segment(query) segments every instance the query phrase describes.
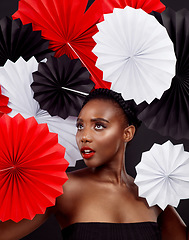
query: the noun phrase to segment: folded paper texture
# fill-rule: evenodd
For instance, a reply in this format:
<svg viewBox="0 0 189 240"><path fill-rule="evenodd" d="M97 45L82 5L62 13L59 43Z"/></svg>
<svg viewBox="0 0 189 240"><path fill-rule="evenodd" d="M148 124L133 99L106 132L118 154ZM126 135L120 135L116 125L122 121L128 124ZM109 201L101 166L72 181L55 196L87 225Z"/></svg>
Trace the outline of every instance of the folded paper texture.
<svg viewBox="0 0 189 240"><path fill-rule="evenodd" d="M105 13L109 13L113 12L113 9L116 8L125 8L126 6L130 6L130 7L138 9L140 8L144 10L145 12L150 13L153 11L160 12L164 11L165 9L165 5L159 0L100 0L102 4L103 8L103 12Z"/></svg>
<svg viewBox="0 0 189 240"><path fill-rule="evenodd" d="M47 124L38 124L34 117L24 119L19 113L16 116L12 118L5 114L0 120L0 140L1 138L0 150L0 220L5 221L10 219L16 222L18 222L24 218L32 220L35 215L44 213L47 207L55 205L55 199L63 193L62 185L68 180L65 171L69 163L64 159L65 152L65 148L58 143L58 136L54 133L50 133Z"/></svg>
<svg viewBox="0 0 189 240"><path fill-rule="evenodd" d="M167 205L171 205L177 207L179 203L180 199L189 198L189 194L188 190L189 184L189 174L188 176L189 168L189 152L184 151L184 148L182 144L174 145L169 141L168 141L161 145L155 143L150 150L142 154L141 162L136 166L137 175L135 181L139 189L139 196L146 198L147 201L150 207L157 204L163 211Z"/></svg>
<svg viewBox="0 0 189 240"><path fill-rule="evenodd" d="M11 108L10 108L7 106L9 101L9 98L5 96L1 93L1 85L0 88L0 117L4 114L10 113L11 112Z"/></svg>
<svg viewBox="0 0 189 240"><path fill-rule="evenodd" d="M158 131L162 135L171 137L175 139L189 139L189 76L188 72L189 64L189 33L188 29L189 21L189 11L185 9L180 10L176 12L169 8L167 8L164 12L160 14L156 13L152 13L156 18L166 29L170 37L173 42L176 56L177 60L176 65L176 72L172 80L171 87L166 91L165 91L160 99L156 99L140 113L139 117L144 123L148 128Z"/></svg>
<svg viewBox="0 0 189 240"><path fill-rule="evenodd" d="M127 6L125 9L114 9L113 13L103 15L105 20L97 25L99 32L92 36L97 43L93 50L97 57L96 66L103 71L103 80L112 82L111 89L121 93L126 100L133 99L138 104L144 101L148 103L152 102L156 98L160 98L165 90L166 90L170 87L172 79L175 74L175 69L176 59L173 44L165 28L152 16L148 14L141 9L135 9Z"/></svg>
<svg viewBox="0 0 189 240"><path fill-rule="evenodd" d="M55 52L55 56L59 57L65 54L72 59L79 58L84 66L88 69L92 76L92 80L94 81L96 88L103 87L110 88L110 83L102 82L102 73L95 65L96 57L91 51L95 45L95 43L92 37L98 30L96 25L100 20L103 14L100 1L96 1L85 11L87 6L88 0L63 0L65 1L53 0L49 1L41 0L27 1L29 0L20 0L19 3L19 8L17 12L13 15L13 19L20 18L23 24L32 23L33 29L36 30L41 30L42 36L46 39L50 41L50 48Z"/></svg>
<svg viewBox="0 0 189 240"><path fill-rule="evenodd" d="M33 97L33 91L30 86L33 82L32 73L38 71L38 63L34 57L26 62L23 58L20 58L14 63L9 60L6 63L4 67L0 67L0 84L2 87L2 92L5 96L9 98L8 106L13 110L8 115L12 117L19 113L26 118L34 116L38 123L47 123L50 131L58 134L58 142L66 148L66 152L65 157L70 164L70 166L75 166L76 160L80 159L81 157L79 150L78 150L75 138L76 130L76 117L71 117L71 116L64 120L58 116L51 116L47 111L40 108L39 104Z"/></svg>
<svg viewBox="0 0 189 240"><path fill-rule="evenodd" d="M75 59L71 60L65 54L59 58L52 57L48 58L47 63L39 63L38 71L34 72L33 75L34 82L31 85L34 92L34 98L39 102L41 109L47 110L51 116L59 116L65 119L69 116L78 116L85 98L90 92L94 88L94 83L90 79L90 75L87 69L83 67L79 59Z"/></svg>
<svg viewBox="0 0 189 240"><path fill-rule="evenodd" d="M14 62L16 62L17 61L19 57L23 57L26 61L30 59L33 55L39 61L40 61L46 57L47 57L54 54L48 47L49 47L49 41L41 38L41 31L34 31L32 30L32 26L31 22L30 24L23 25L20 19L13 20L7 17L5 17L0 20L0 66L4 66L5 62L9 59Z"/></svg>

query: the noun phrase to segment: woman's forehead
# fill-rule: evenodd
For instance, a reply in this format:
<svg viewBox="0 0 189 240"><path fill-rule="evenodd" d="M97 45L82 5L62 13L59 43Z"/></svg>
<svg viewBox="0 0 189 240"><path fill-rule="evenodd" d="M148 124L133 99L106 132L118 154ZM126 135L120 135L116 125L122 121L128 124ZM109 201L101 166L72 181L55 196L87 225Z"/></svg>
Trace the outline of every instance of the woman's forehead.
<svg viewBox="0 0 189 240"><path fill-rule="evenodd" d="M83 107L79 115L79 118L99 118L101 117L109 119L114 118L119 118L119 114L121 114L121 109L114 103L111 100L107 99L92 99Z"/></svg>

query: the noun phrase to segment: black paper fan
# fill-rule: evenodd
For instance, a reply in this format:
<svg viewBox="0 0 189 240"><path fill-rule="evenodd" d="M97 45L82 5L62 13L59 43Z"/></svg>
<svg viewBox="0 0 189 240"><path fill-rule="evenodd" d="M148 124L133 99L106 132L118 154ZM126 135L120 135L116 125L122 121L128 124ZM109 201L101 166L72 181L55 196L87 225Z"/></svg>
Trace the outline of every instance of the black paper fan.
<svg viewBox="0 0 189 240"><path fill-rule="evenodd" d="M169 136L173 138L178 139L184 138L189 139L189 26L189 11L185 9L175 12L172 9L168 8L160 14L158 13L152 13L161 24L164 25L168 33L174 44L175 53L177 58L176 69L176 74L172 81L171 88L165 91L160 100L156 99L149 105L139 114L139 118L144 122L146 126L154 130L158 131L161 135Z"/></svg>
<svg viewBox="0 0 189 240"><path fill-rule="evenodd" d="M38 71L34 72L33 75L34 81L31 85L34 92L34 97L39 103L41 108L48 111L52 116L57 115L65 119L69 116L77 116L82 106L84 100L86 96L94 87L94 83L90 79L90 75L87 69L83 67L79 59L75 59L73 60L69 59L67 55L62 55L59 59L52 56L47 59L49 60L45 63L39 63Z"/></svg>
<svg viewBox="0 0 189 240"><path fill-rule="evenodd" d="M49 41L41 38L41 31L34 31L32 30L32 26L31 22L30 24L23 25L20 19L13 20L8 17L5 17L0 20L0 66L4 66L5 62L9 59L14 62L16 62L17 61L19 57L23 57L26 61L30 59L33 55L39 61L40 61L46 57L47 57L54 54L51 50L48 49L49 43Z"/></svg>

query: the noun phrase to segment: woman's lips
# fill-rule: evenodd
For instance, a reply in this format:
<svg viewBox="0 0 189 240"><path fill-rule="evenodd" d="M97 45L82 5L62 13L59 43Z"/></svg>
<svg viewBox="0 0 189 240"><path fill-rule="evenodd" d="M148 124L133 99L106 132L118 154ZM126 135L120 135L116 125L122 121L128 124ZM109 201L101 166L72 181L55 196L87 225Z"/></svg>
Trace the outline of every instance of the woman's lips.
<svg viewBox="0 0 189 240"><path fill-rule="evenodd" d="M88 159L92 157L95 153L96 152L92 149L88 147L85 147L81 148L81 154L84 159Z"/></svg>

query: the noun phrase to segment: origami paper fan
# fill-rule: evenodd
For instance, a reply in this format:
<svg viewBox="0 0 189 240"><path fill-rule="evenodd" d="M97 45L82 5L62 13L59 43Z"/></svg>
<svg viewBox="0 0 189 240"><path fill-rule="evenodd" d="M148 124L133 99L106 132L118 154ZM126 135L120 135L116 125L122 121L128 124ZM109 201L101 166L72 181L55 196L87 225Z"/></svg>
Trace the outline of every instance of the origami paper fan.
<svg viewBox="0 0 189 240"><path fill-rule="evenodd" d="M189 153L185 152L182 144L176 145L174 146L169 140L162 145L156 144L155 143L149 151L143 153L141 161L136 167L137 175L135 181L139 188L139 196L146 198L149 206L158 205L161 209L165 209L167 205L171 205L177 207L179 203L180 199L189 198L188 188L189 186L189 174L188 176L189 168Z"/></svg>
<svg viewBox="0 0 189 240"><path fill-rule="evenodd" d="M6 114L11 112L11 109L7 106L9 99L9 98L1 94L1 85L0 88L0 118L5 112Z"/></svg>
<svg viewBox="0 0 189 240"><path fill-rule="evenodd" d="M93 37L97 44L92 51L98 56L96 66L103 71L103 79L112 82L111 89L121 93L126 100L133 99L138 104L144 100L149 103L155 98L160 98L165 90L166 90L170 87L172 78L175 73L175 65L176 61L174 52L173 45L164 27L162 27L154 17L146 13L141 9L134 9L128 6L124 9L114 9L113 13L104 15L105 21L98 24L97 25L99 32Z"/></svg>
<svg viewBox="0 0 189 240"><path fill-rule="evenodd" d="M33 56L35 56L38 61L42 60L43 59L51 54L53 54L51 50L48 49L49 43L50 42L46 40L41 38L41 34L40 31L32 31L32 24L23 25L20 19L13 20L7 17L5 17L0 20L0 66L3 66L7 60L8 59L9 59L14 62L21 56L27 61L27 60Z"/></svg>
<svg viewBox="0 0 189 240"><path fill-rule="evenodd" d="M177 59L176 68L176 74L173 78L171 88L165 91L160 100L155 99L139 116L139 117L145 124L148 127L159 132L160 134L172 137L172 138L179 139L184 138L189 139L189 69L189 33L188 29L189 21L189 11L185 9L175 12L168 8L161 15L157 13L155 15L158 20L165 26L174 44L175 51Z"/></svg>
<svg viewBox="0 0 189 240"><path fill-rule="evenodd" d="M77 147L75 138L76 130L76 117L69 117L65 120L57 116L52 117L47 111L40 109L38 102L33 98L33 91L30 86L33 82L32 73L33 72L37 71L38 64L34 57L26 62L22 58L18 59L16 63L14 63L9 60L6 62L5 66L0 68L0 85L2 85L2 92L5 96L9 97L9 101L8 105L13 111L8 115L12 117L19 113L25 118L34 116L38 123L47 123L50 131L58 134L59 142L62 145L66 148L66 152L65 157L67 159L71 166L75 166L75 161L82 158Z"/></svg>
<svg viewBox="0 0 189 240"><path fill-rule="evenodd" d="M144 10L145 12L150 13L153 11L160 12L164 11L165 9L165 5L158 0L101 0L103 8L104 13L109 13L113 12L113 9L116 8L125 8L126 6L130 6L130 7L138 9L140 8Z"/></svg>
<svg viewBox="0 0 189 240"><path fill-rule="evenodd" d="M32 23L34 30L41 30L43 38L50 40L50 49L56 52L54 56L59 57L64 54L68 56L72 59L79 58L92 75L92 80L96 83L96 88L101 87L110 88L110 83L102 82L102 73L95 65L96 57L91 51L95 45L95 43L92 37L98 30L96 24L100 20L102 16L102 11L101 4L98 0L92 4L86 12L85 11L88 1L89 0L63 0L65 1L53 0L49 1L43 0L33 0L32 2L29 0L19 0L19 10L13 15L13 19L20 18L24 24L28 23Z"/></svg>
<svg viewBox="0 0 189 240"><path fill-rule="evenodd" d="M55 198L63 193L62 185L67 181L67 177L65 171L68 166L68 162L64 158L65 148L58 143L58 136L54 133L50 133L46 124L37 124L36 120L33 117L26 120L19 114L14 117L14 119L5 114L0 120L0 140L1 138L0 150L0 220L5 221L10 219L16 222L18 222L24 218L31 220L35 215L44 213L47 207L55 205Z"/></svg>
<svg viewBox="0 0 189 240"><path fill-rule="evenodd" d="M79 59L70 60L65 54L59 58L52 57L48 59L47 63L40 63L38 71L33 73L34 81L31 86L34 92L34 97L39 103L41 108L48 111L52 116L57 115L65 119L69 116L78 116L82 106L84 100L86 96L94 87L94 83L90 79L90 75L88 71L84 66L83 68Z"/></svg>

